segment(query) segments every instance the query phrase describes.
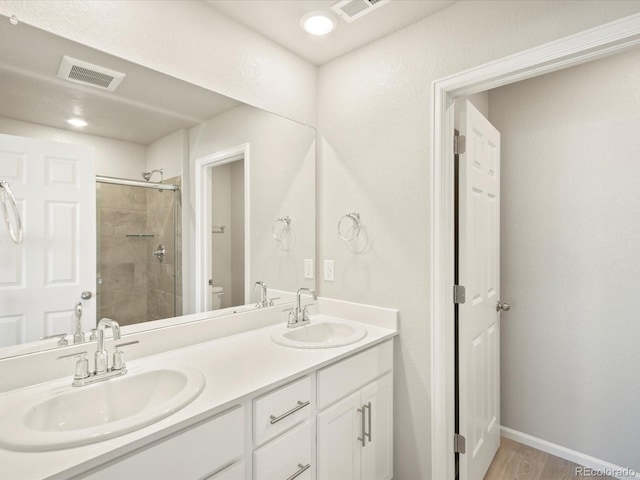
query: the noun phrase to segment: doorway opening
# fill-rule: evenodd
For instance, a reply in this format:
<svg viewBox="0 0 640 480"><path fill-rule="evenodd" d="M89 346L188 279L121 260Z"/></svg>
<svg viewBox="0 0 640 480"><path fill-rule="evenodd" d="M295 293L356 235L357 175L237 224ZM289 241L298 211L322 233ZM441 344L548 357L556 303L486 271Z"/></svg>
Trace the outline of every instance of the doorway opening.
<svg viewBox="0 0 640 480"><path fill-rule="evenodd" d="M554 71L616 53L639 43L640 35L640 16L634 15L521 53L435 82L434 87L434 128L433 197L432 300L432 390L433 394L432 411L432 478L453 479L455 475L454 434L455 430L454 385L454 310L452 306L452 286L454 282L454 235L453 218L454 198L453 133L454 119L453 104L455 99Z"/></svg>
<svg viewBox="0 0 640 480"><path fill-rule="evenodd" d="M195 256L198 260L195 267L195 291L196 311L200 312L242 305L250 303L249 272L250 242L249 176L250 170L249 144L243 144L196 160L195 177Z"/></svg>

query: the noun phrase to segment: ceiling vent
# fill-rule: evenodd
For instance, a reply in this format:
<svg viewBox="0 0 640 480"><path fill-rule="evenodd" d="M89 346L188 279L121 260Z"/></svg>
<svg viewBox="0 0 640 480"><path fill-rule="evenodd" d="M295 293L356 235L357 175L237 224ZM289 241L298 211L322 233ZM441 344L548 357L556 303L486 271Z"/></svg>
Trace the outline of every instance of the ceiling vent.
<svg viewBox="0 0 640 480"><path fill-rule="evenodd" d="M335 4L331 7L341 18L350 23L356 20L378 8L390 2L390 0L342 0Z"/></svg>
<svg viewBox="0 0 640 480"><path fill-rule="evenodd" d="M57 76L70 81L111 91L115 90L125 76L125 74L64 55Z"/></svg>

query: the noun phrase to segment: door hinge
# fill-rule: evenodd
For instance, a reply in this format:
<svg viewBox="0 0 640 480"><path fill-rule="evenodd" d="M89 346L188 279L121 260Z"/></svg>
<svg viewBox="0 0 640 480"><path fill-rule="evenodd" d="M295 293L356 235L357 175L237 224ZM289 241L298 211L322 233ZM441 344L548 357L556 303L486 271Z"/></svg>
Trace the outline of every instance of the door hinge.
<svg viewBox="0 0 640 480"><path fill-rule="evenodd" d="M454 138L454 154L464 154L466 150L466 139L464 135L455 135Z"/></svg>
<svg viewBox="0 0 640 480"><path fill-rule="evenodd" d="M454 437L454 453L466 454L466 440L464 436L460 434L455 434Z"/></svg>
<svg viewBox="0 0 640 480"><path fill-rule="evenodd" d="M461 285L454 285L453 293L454 303L455 304L464 304L465 302L465 287Z"/></svg>

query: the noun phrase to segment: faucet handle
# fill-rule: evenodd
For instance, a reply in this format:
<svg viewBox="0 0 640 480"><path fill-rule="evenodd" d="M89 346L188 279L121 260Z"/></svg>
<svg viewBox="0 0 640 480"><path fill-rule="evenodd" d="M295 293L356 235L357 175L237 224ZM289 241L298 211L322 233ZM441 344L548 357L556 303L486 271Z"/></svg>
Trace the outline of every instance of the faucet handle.
<svg viewBox="0 0 640 480"><path fill-rule="evenodd" d="M274 306L274 301L279 299L282 297L273 297L268 300L268 306Z"/></svg>
<svg viewBox="0 0 640 480"><path fill-rule="evenodd" d="M89 377L89 366L87 356L87 351L81 351L81 352L65 355L57 357L57 360L72 358L78 358L76 364L75 371L74 380L81 380Z"/></svg>
<svg viewBox="0 0 640 480"><path fill-rule="evenodd" d="M41 340L45 340L55 338L59 338L57 345L60 346L66 346L68 345L68 341L66 337L67 336L66 332L61 334L57 334L46 336L40 338Z"/></svg>
<svg viewBox="0 0 640 480"><path fill-rule="evenodd" d="M123 353L119 348L136 344L141 343L137 340L126 342L119 344L115 344L115 350L113 354L113 365L112 370L121 370L125 368L125 364L122 357Z"/></svg>

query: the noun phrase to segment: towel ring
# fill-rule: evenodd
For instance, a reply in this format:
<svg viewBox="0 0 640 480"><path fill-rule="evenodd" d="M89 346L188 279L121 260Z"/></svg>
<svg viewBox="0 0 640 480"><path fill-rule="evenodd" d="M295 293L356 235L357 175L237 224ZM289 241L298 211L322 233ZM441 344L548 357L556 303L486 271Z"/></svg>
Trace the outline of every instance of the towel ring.
<svg viewBox="0 0 640 480"><path fill-rule="evenodd" d="M360 218L360 214L357 212L351 212L346 214L342 217L338 223L337 230L339 236L344 242L349 242L355 239L359 236L361 228ZM353 229L354 233L351 237L347 237L342 234L342 227L343 223L346 219L350 219L353 223Z"/></svg>
<svg viewBox="0 0 640 480"><path fill-rule="evenodd" d="M20 218L15 199L10 189L8 181L0 180L0 189L2 192L2 202L1 206L7 228L12 239L15 244L21 244L23 240L23 231ZM7 200L9 201L17 228L17 235L14 230L9 218L9 213L7 209Z"/></svg>
<svg viewBox="0 0 640 480"><path fill-rule="evenodd" d="M283 240L286 234L289 229L291 223L291 219L289 216L285 216L279 218L273 222L272 227L272 236L275 240L279 242ZM281 222L284 226L281 229L279 235L276 232L276 228Z"/></svg>

